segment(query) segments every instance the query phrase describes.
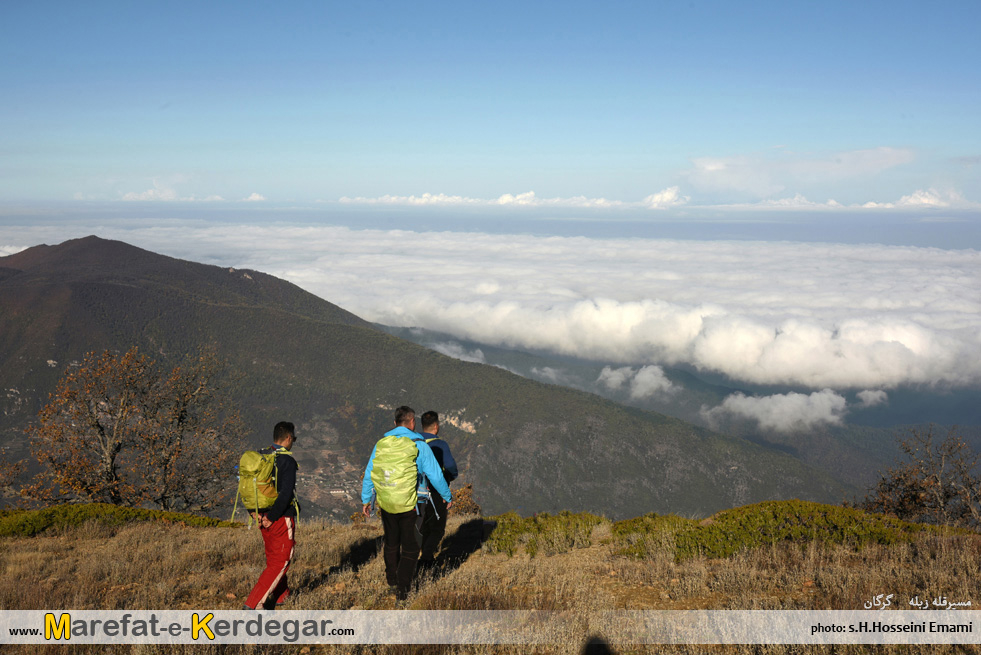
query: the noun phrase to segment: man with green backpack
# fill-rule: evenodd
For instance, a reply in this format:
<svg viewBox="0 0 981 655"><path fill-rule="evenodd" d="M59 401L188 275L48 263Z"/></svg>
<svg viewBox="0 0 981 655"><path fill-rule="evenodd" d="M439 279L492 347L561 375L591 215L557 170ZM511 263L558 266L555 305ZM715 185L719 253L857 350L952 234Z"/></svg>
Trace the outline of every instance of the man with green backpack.
<svg viewBox="0 0 981 655"><path fill-rule="evenodd" d="M244 609L260 609L282 604L290 594L286 575L295 551L295 530L299 507L295 495L297 465L291 450L296 441L294 424L280 421L274 428L273 443L270 447L257 451L249 451L242 455L239 466L239 489L236 501L240 498L250 515L250 528L252 519L257 521L265 547L266 567L246 600Z"/></svg>
<svg viewBox="0 0 981 655"><path fill-rule="evenodd" d="M420 435L415 432L415 412L411 407L401 406L395 412L395 428L384 435L375 445L365 471L362 490L363 514L369 516L373 502L377 502L384 532L384 557L387 583L395 589L397 600L406 600L410 590L421 548L417 530L417 519L420 512L418 487L428 478L436 492L447 502L447 509L453 503L450 490L443 477L441 469L430 447Z"/></svg>

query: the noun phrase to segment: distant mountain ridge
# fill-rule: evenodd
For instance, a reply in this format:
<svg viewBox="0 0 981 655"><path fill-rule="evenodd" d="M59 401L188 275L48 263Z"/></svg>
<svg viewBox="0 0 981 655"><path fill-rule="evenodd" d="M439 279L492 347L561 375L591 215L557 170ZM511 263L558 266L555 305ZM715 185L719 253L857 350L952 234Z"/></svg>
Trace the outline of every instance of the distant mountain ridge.
<svg viewBox="0 0 981 655"><path fill-rule="evenodd" d="M212 342L238 375L229 384L254 429L254 442L263 443L276 420L294 420L303 436L296 450L308 495L317 511L343 515L358 504L360 474L374 441L391 425L393 407L406 403L421 411L435 408L444 418L443 431L485 511L591 511L613 517L635 516L651 511L703 515L749 502L792 497L828 502L839 502L850 490L827 475L779 451L721 435L663 415L624 407L587 393L529 380L495 367L459 361L385 333L360 318L285 281L257 271L229 269L180 260L93 236L53 246L38 246L0 259L0 332L1 444L24 453L22 433L66 367L89 351L134 347L167 362Z"/></svg>

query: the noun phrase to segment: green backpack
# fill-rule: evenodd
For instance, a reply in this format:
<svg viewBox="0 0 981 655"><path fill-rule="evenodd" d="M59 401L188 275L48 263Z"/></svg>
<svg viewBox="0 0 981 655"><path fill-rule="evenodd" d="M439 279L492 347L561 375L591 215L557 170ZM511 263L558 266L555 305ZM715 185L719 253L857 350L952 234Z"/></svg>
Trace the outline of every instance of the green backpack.
<svg viewBox="0 0 981 655"><path fill-rule="evenodd" d="M416 463L418 449L414 441L410 437L393 435L381 438L376 445L371 475L371 479L374 486L379 507L390 513L400 513L415 509L417 501L417 483L418 473Z"/></svg>
<svg viewBox="0 0 981 655"><path fill-rule="evenodd" d="M291 452L284 449L277 449L270 453L264 454L254 451L246 451L240 459L238 470L238 488L231 520L233 520L237 509L238 499L242 498L243 506L249 513L249 527L252 522L252 512L271 507L278 498L278 489L277 470L275 462L277 454L293 456ZM293 503L298 515L299 509L294 495Z"/></svg>

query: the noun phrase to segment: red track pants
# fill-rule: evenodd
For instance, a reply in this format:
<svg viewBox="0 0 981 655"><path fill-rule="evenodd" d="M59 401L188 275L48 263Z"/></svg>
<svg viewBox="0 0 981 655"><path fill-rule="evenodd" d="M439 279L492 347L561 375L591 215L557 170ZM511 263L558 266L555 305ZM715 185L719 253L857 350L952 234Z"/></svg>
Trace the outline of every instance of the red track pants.
<svg viewBox="0 0 981 655"><path fill-rule="evenodd" d="M290 593L287 582L287 574L295 548L295 518L284 516L277 520L268 528L259 527L265 546L266 567L244 604L252 609L262 609L272 598L276 604L283 602Z"/></svg>

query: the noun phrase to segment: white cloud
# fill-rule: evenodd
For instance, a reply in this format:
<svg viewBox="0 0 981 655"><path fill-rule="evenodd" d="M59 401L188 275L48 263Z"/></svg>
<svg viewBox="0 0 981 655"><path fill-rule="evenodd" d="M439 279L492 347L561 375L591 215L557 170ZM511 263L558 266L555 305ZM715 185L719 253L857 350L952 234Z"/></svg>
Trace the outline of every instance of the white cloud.
<svg viewBox="0 0 981 655"><path fill-rule="evenodd" d="M504 205L513 205L536 206L542 202L534 195L536 194L532 191L531 191L515 195L509 194L505 194L499 197L495 202L495 204Z"/></svg>
<svg viewBox="0 0 981 655"><path fill-rule="evenodd" d="M770 199L759 203L755 207L765 207L783 209L813 209L830 210L843 208L843 205L832 199L823 203L813 202L809 200L801 194L797 194L792 198Z"/></svg>
<svg viewBox="0 0 981 655"><path fill-rule="evenodd" d="M419 196L401 196L385 195L377 198L357 197L353 198L347 197L340 198L339 202L343 204L395 205L423 206L446 205L461 205L482 203L485 201L459 196L453 196L442 194L425 193Z"/></svg>
<svg viewBox="0 0 981 655"><path fill-rule="evenodd" d="M689 200L689 196L681 196L679 192L679 187L674 186L652 195L646 197L640 204L652 209L662 209L680 206L686 204Z"/></svg>
<svg viewBox="0 0 981 655"><path fill-rule="evenodd" d="M251 195L243 199L244 202L261 202L266 200L266 198L260 194L253 192Z"/></svg>
<svg viewBox="0 0 981 655"><path fill-rule="evenodd" d="M342 197L338 202L345 204L433 207L469 206L527 208L634 209L669 210L687 206L720 211L806 211L851 212L866 210L920 210L934 208L973 209L981 208L981 203L969 202L956 190L939 191L935 189L919 190L890 202L870 201L846 204L830 198L824 201L813 201L800 193L784 197L771 197L784 190L785 186L769 184L766 175L760 176L750 170L742 170L744 164L714 160L698 160L700 166L715 174L721 171L728 171L727 175L753 177L753 183L733 184L730 188L752 193L760 198L754 201L719 204L703 203L692 204L690 195L682 195L678 186L670 187L636 202L579 196L566 198L540 198L532 191L516 194L503 194L494 200L426 193L419 196Z"/></svg>
<svg viewBox="0 0 981 655"><path fill-rule="evenodd" d="M515 195L505 193L490 203L495 205L508 206L539 207L601 208L624 208L638 205L632 203L602 198L590 198L583 196L578 196L567 198L539 198L534 191L530 191Z"/></svg>
<svg viewBox="0 0 981 655"><path fill-rule="evenodd" d="M806 182L834 180L875 175L892 168L913 162L915 158L913 151L902 148L879 147L870 149L838 152L826 157L809 158L805 157L795 158L788 162L782 162L783 166L788 167L792 175Z"/></svg>
<svg viewBox="0 0 981 655"><path fill-rule="evenodd" d="M641 368L637 373L631 383L630 394L632 398L637 399L649 397L656 395L670 393L676 390L673 384L665 375L663 369L659 366L653 365L649 365Z"/></svg>
<svg viewBox="0 0 981 655"><path fill-rule="evenodd" d="M166 184L154 178L153 184L153 188L142 192L130 192L123 195L122 199L126 201L174 201L179 199L177 192L172 188Z"/></svg>
<svg viewBox="0 0 981 655"><path fill-rule="evenodd" d="M0 257L12 255L25 250L28 246L12 246L0 245Z"/></svg>
<svg viewBox="0 0 981 655"><path fill-rule="evenodd" d="M731 192L746 193L754 197L764 198L780 192L786 187L777 181L771 162L750 159L746 157L731 157L727 158L697 158L692 160L694 168L686 173L687 180L696 189L712 192Z"/></svg>
<svg viewBox="0 0 981 655"><path fill-rule="evenodd" d="M596 381L597 383L602 385L611 390L621 389L626 381L631 379L635 372L632 367L623 367L615 369L609 366L604 367Z"/></svg>
<svg viewBox="0 0 981 655"><path fill-rule="evenodd" d="M857 394L860 401L860 406L865 408L877 406L888 402L888 395L885 391L879 390L863 390Z"/></svg>
<svg viewBox="0 0 981 655"><path fill-rule="evenodd" d="M430 348L440 353L459 360L478 363L486 363L485 356L481 349L475 349L469 352L460 344L456 342L445 342L431 345Z"/></svg>
<svg viewBox="0 0 981 655"><path fill-rule="evenodd" d="M212 195L202 198L194 196L181 196L173 186L187 181L187 176L178 174L166 178L153 178L153 188L140 192L129 192L122 195L123 201L149 202L215 202L224 200L220 195ZM75 194L75 199L80 200L89 199L80 192Z"/></svg>
<svg viewBox="0 0 981 655"><path fill-rule="evenodd" d="M544 367L533 367L530 374L554 384L568 385L573 381L569 376L567 372L561 369L546 366Z"/></svg>
<svg viewBox="0 0 981 655"><path fill-rule="evenodd" d="M866 150L846 151L820 156L789 152L781 149L759 154L724 157L705 157L692 160L693 168L685 173L686 180L693 188L710 193L734 193L762 199L769 198L785 190L878 175L884 171L914 161L913 151L906 149L880 147Z"/></svg>
<svg viewBox="0 0 981 655"><path fill-rule="evenodd" d="M799 193L792 197L766 199L754 202L705 206L727 211L765 211L770 210L793 211L797 210L806 211L847 212L884 210L901 210L912 211L928 209L981 209L981 204L972 202L966 199L956 190L940 192L935 189L925 191L918 190L895 201L889 202L880 202L872 201L845 205L831 198L824 202L814 202ZM927 217L920 220L931 220Z"/></svg>
<svg viewBox="0 0 981 655"><path fill-rule="evenodd" d="M639 399L662 394L674 393L678 389L665 375L662 367L655 365L646 365L635 371L632 367L613 368L609 366L604 367L595 383L605 386L608 390L617 390L628 384L631 399Z"/></svg>
<svg viewBox="0 0 981 655"><path fill-rule="evenodd" d="M506 193L494 199L483 199L452 195L425 193L419 196L403 196L385 195L378 197L341 197L338 202L345 204L418 206L461 206L468 205L535 208L548 207L610 209L615 208L638 208L661 209L680 206L688 202L689 197L680 195L678 187L672 187L648 196L639 202L631 202L601 198L590 198L585 196L542 198L532 191L515 194Z"/></svg>
<svg viewBox="0 0 981 655"><path fill-rule="evenodd" d="M966 201L959 192L952 190L942 191L932 188L927 190L918 190L908 195L901 197L898 201L885 203L869 202L862 205L863 208L874 209L921 208L936 208L969 207L974 205Z"/></svg>
<svg viewBox="0 0 981 655"><path fill-rule="evenodd" d="M242 225L157 222L151 227L107 228L99 234L175 256L228 266L258 269L286 279L369 320L401 327L420 326L474 342L543 350L609 362L609 372L597 382L623 388L636 377L616 367L636 364L687 365L747 383L792 385L817 390L890 390L898 385L923 384L960 387L981 384L981 251L907 247L780 242L654 240L365 230L315 225ZM20 243L51 243L92 232L88 226L73 236L59 225L46 230L30 227L33 237ZM18 243L7 228L5 242Z"/></svg>
<svg viewBox="0 0 981 655"><path fill-rule="evenodd" d="M703 408L702 414L712 425L717 425L719 420L728 416L756 421L762 429L786 432L812 429L825 424L840 425L847 410L847 403L844 397L829 389L825 389L808 395L797 393L780 394L761 397L748 396L741 393L731 394L717 407L711 409Z"/></svg>

